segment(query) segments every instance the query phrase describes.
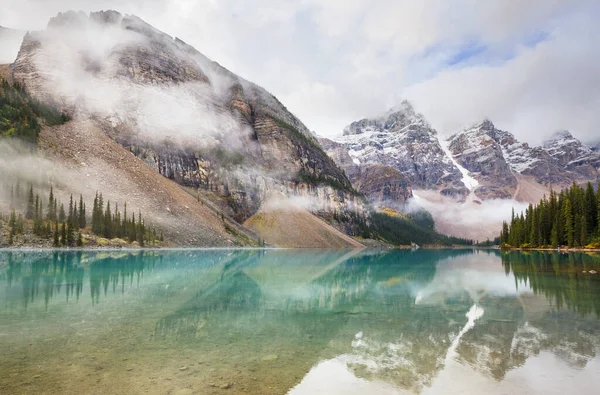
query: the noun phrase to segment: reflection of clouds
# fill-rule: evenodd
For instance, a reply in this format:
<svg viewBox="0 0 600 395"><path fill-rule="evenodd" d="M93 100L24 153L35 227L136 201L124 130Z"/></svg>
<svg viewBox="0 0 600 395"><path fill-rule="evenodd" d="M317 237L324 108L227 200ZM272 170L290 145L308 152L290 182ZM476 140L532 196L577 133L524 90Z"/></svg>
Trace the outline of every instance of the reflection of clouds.
<svg viewBox="0 0 600 395"><path fill-rule="evenodd" d="M512 273L507 275L502 267L500 257L492 253L479 252L475 254L458 257L452 257L441 260L436 266L436 274L432 282L426 286L416 291L415 304L443 304L448 297L459 295L466 292L473 301L477 302L483 294L495 296L514 296L531 292L530 288L523 285L517 288L515 278Z"/></svg>

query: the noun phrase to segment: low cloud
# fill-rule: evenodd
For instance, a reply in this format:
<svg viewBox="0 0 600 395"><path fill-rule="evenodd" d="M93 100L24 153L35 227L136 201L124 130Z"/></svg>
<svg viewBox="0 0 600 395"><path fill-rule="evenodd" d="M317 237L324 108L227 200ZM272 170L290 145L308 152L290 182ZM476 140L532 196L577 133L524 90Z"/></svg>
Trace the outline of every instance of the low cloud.
<svg viewBox="0 0 600 395"><path fill-rule="evenodd" d="M415 197L408 203L411 210L425 209L433 216L437 230L442 233L460 237L470 238L475 240L484 241L488 238L492 240L499 236L503 220L510 220L513 207L516 213L520 213L528 207L528 203L517 202L513 200L503 199L487 200L478 204L469 199L465 202L460 202L450 198L443 197L430 191L413 191Z"/></svg>

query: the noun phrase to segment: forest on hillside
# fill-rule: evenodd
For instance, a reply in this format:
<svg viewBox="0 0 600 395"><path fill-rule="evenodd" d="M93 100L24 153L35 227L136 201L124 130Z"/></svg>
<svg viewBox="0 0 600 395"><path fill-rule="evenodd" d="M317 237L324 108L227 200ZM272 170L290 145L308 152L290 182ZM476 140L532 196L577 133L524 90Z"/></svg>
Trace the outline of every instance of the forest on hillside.
<svg viewBox="0 0 600 395"><path fill-rule="evenodd" d="M0 137L18 138L31 143L36 143L41 129L41 121L48 125L59 125L69 121L69 116L53 107L39 101L31 97L23 88L19 83L10 84L4 79L0 79Z"/></svg>
<svg viewBox="0 0 600 395"><path fill-rule="evenodd" d="M530 205L525 212L516 215L513 211L510 223L504 221L500 237L501 246L508 248L558 248L563 246L570 248L600 248L600 184L598 189L594 190L593 185L588 182L585 188L575 184L559 193L551 192L549 197L545 197L536 205Z"/></svg>

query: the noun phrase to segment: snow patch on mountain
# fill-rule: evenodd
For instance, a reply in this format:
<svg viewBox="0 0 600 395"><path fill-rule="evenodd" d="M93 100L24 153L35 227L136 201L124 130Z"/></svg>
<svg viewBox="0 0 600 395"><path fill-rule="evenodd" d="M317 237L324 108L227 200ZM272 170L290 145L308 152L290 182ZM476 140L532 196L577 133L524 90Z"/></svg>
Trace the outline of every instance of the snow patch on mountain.
<svg viewBox="0 0 600 395"><path fill-rule="evenodd" d="M479 182L474 178L470 175L469 171L459 164L454 158L451 153L448 147L450 142L446 139L441 141L441 147L445 153L448 158L453 164L461 173L463 177L461 179L462 183L472 192L479 186Z"/></svg>

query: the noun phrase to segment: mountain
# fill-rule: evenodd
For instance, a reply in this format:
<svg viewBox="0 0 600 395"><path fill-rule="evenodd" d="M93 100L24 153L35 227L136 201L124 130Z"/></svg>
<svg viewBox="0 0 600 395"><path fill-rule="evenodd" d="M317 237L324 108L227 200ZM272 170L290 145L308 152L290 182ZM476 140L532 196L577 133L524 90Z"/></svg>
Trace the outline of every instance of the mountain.
<svg viewBox="0 0 600 395"><path fill-rule="evenodd" d="M409 102L405 101L380 117L366 118L352 123L343 130L343 134L331 139L320 139L322 146L339 166L344 170L354 186L376 206L390 206L390 199L398 206L410 205L411 198L434 215L437 229L454 236L477 238L494 237L502 221L496 213L499 206L492 201L499 200L533 203L538 201L552 189L559 190L573 183L598 182L600 178L600 152L582 143L567 132L559 133L539 147L533 147L519 140L509 132L497 128L490 120L486 119L467 127L446 139L442 139L421 114L417 113ZM388 175L394 174L395 185L407 192L400 198L386 198L385 193L389 188L391 178L383 179L372 175L374 165L385 170ZM474 224L472 218L481 218Z"/></svg>
<svg viewBox="0 0 600 395"><path fill-rule="evenodd" d="M366 203L354 190L346 175L323 151L317 139L300 120L266 90L232 73L182 41L159 31L137 17L112 11L103 11L89 14L65 12L51 19L46 30L26 34L11 71L11 78L22 85L34 98L49 104L66 113L72 120L61 126L42 128L39 144L40 151L74 174L68 187L72 189L96 188L104 191L111 200L125 200L134 207L141 207L150 222L165 229L165 237L178 245L224 245L252 243L256 236L239 225L259 212L262 205L272 199L295 198L310 202L310 215L315 215L347 234L357 234L359 224L367 214Z"/></svg>
<svg viewBox="0 0 600 395"><path fill-rule="evenodd" d="M446 195L465 195L469 192L461 180L462 176L460 171L446 154L440 143L437 133L427 122L421 114L417 114L409 102L405 101L397 108L392 109L380 117L363 119L352 123L344 129L343 136L335 139L336 144L341 144L351 157L354 164L360 168L373 165L382 165L396 170L407 180L409 185L415 189L437 189ZM330 144L323 145L331 156L339 159L340 153L333 152L334 145ZM347 166L347 162L338 162L342 167ZM353 173L348 173L351 178Z"/></svg>
<svg viewBox="0 0 600 395"><path fill-rule="evenodd" d="M532 177L539 184L551 189L561 189L574 182L581 183L588 181L596 182L599 178L600 155L576 139L567 131L559 132L546 141L542 147L531 147L526 143L519 142L511 133L497 129L491 121L487 119L450 137L450 150L455 159L471 173L470 174L485 186L475 192L482 198L489 198L487 191L502 189L508 193L494 193L491 197L508 198L516 192L520 177L525 176Z"/></svg>
<svg viewBox="0 0 600 395"><path fill-rule="evenodd" d="M585 145L580 141L572 136L570 132L566 131L557 132L557 133L543 143L543 149L551 155L559 165L584 177L593 179L598 177L598 170L600 167L600 153Z"/></svg>

